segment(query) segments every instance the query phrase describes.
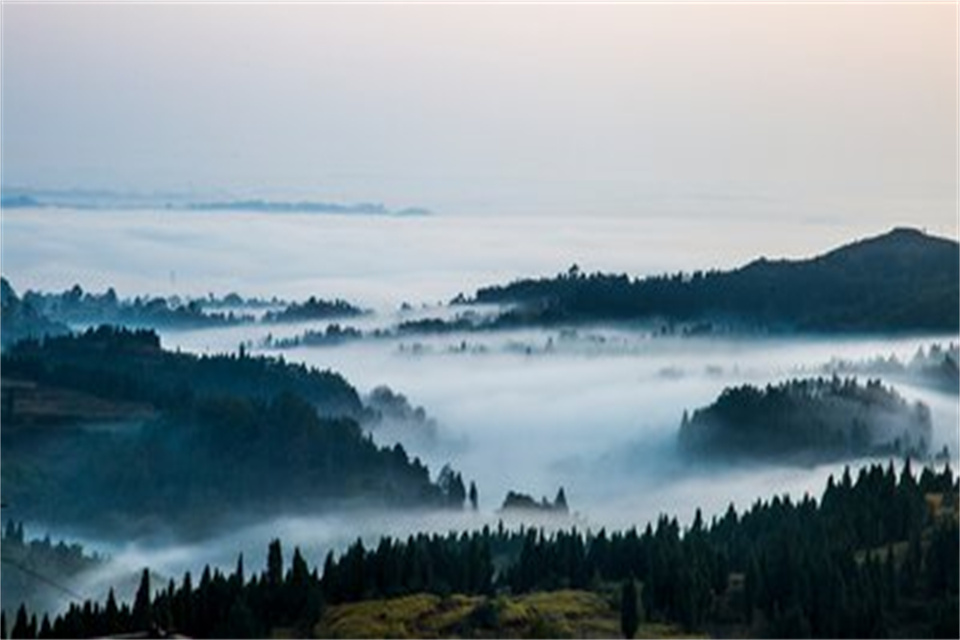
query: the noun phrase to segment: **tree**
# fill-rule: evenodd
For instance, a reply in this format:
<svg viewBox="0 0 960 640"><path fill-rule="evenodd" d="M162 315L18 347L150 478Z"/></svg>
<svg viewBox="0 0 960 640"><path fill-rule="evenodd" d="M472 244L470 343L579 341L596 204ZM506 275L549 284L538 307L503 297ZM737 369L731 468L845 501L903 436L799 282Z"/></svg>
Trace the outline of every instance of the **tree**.
<svg viewBox="0 0 960 640"><path fill-rule="evenodd" d="M29 626L26 609L24 604L21 604L17 612L13 628L12 627L11 638L18 639L28 638Z"/></svg>
<svg viewBox="0 0 960 640"><path fill-rule="evenodd" d="M141 580L135 598L132 615L132 621L134 629L138 631L150 630L153 624L152 597L150 583L150 577L149 570L145 568L142 573Z"/></svg>
<svg viewBox="0 0 960 640"><path fill-rule="evenodd" d="M554 501L554 509L565 513L568 512L568 506L565 494L564 488L560 487Z"/></svg>
<svg viewBox="0 0 960 640"><path fill-rule="evenodd" d="M471 506L472 510L477 511L478 509L478 494L476 486L473 480L472 482L471 480L469 490L469 499Z"/></svg>
<svg viewBox="0 0 960 640"><path fill-rule="evenodd" d="M274 539L270 544L268 550L268 558L267 579L268 583L274 586L280 585L283 581L283 561L281 544L279 539Z"/></svg>
<svg viewBox="0 0 960 640"><path fill-rule="evenodd" d="M632 575L625 580L621 588L621 595L620 618L621 628L624 638L631 639L636 632L639 625L639 615L637 601L637 594L635 582Z"/></svg>

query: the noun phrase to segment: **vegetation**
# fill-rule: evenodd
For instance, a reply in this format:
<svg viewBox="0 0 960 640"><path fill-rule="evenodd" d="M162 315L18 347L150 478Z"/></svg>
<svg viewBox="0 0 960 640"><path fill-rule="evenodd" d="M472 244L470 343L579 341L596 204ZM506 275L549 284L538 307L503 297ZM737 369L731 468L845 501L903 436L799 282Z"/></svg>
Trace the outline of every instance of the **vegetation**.
<svg viewBox="0 0 960 640"><path fill-rule="evenodd" d="M501 507L501 511L507 512L516 510L523 511L533 511L566 515L569 511L564 489L561 486L553 502L548 501L545 496L538 502L529 495L512 491L509 491Z"/></svg>
<svg viewBox="0 0 960 640"><path fill-rule="evenodd" d="M324 415L359 417L362 411L362 404L356 390L338 374L287 363L280 359L246 356L242 349L238 354L205 356L166 351L161 348L159 336L151 330L132 330L103 326L79 334L19 342L3 354L2 363L4 379L23 379L87 392L112 400L147 402L162 410L187 411L198 398L231 395L268 401L284 393L293 393L310 402ZM17 416L5 416L5 420L15 421Z"/></svg>
<svg viewBox="0 0 960 640"><path fill-rule="evenodd" d="M269 311L263 316L263 321L275 323L327 319L337 317L354 317L364 314L363 310L343 300L339 299L332 301L328 301L311 296L308 300L302 303L291 302L285 309L278 311Z"/></svg>
<svg viewBox="0 0 960 640"><path fill-rule="evenodd" d="M497 326L629 320L662 318L671 322L701 322L714 319L747 327L825 332L937 331L956 332L960 326L960 275L957 268L960 246L955 241L933 237L911 229L895 229L885 235L856 242L812 259L770 261L762 258L734 271L699 272L632 279L626 275L584 274L576 266L553 278L520 280L508 285L483 288L476 293L474 302L516 305L498 318Z"/></svg>
<svg viewBox="0 0 960 640"><path fill-rule="evenodd" d="M748 385L725 389L714 403L683 417L679 433L679 446L686 454L710 458L726 457L787 460L807 463L819 460L874 455L926 455L932 432L929 409L919 401L911 406L892 389L873 379L862 386L853 378L843 379L835 376L831 379L818 378L788 381L761 389Z"/></svg>
<svg viewBox="0 0 960 640"><path fill-rule="evenodd" d="M77 284L70 289L58 294L29 291L24 294L24 301L52 320L66 325L81 326L107 323L132 327L175 328L185 329L229 326L253 321L253 316L205 311L203 303L196 301L182 302L177 299L169 299L162 297L136 297L131 300L121 300L112 287L102 294L87 293Z"/></svg>
<svg viewBox="0 0 960 640"><path fill-rule="evenodd" d="M384 385L380 385L372 390L364 399L365 408L369 415L364 421L364 426L375 432L398 426L404 428L407 432L404 442L411 438L415 441L430 443L436 440L438 436L438 426L436 420L428 415L424 407L412 405L404 394L396 392Z"/></svg>
<svg viewBox="0 0 960 640"><path fill-rule="evenodd" d="M639 625L639 617L636 586L635 581L632 576L624 581L621 590L621 600L620 613L621 631L625 639L633 639Z"/></svg>
<svg viewBox="0 0 960 640"><path fill-rule="evenodd" d="M0 332L0 347L5 347L19 340L27 338L38 338L48 335L56 335L68 333L69 328L61 322L54 321L45 315L31 303L20 299L9 283L5 278L0 278L0 324L3 328Z"/></svg>
<svg viewBox="0 0 960 640"><path fill-rule="evenodd" d="M910 360L902 362L893 354L886 358L878 357L867 361L855 362L844 360L833 360L824 367L825 372L832 374L881 376L888 380L895 379L949 393L960 394L960 347L955 343L951 343L945 347L935 343L927 349L920 347Z"/></svg>
<svg viewBox="0 0 960 640"><path fill-rule="evenodd" d="M36 429L31 415L21 408L16 389L5 388L2 419L4 500L15 503L23 517L103 528L155 527L158 522L174 527L206 528L228 515L313 509L337 502L364 500L395 506L464 507L466 497L461 476L447 467L435 484L419 459L410 459L401 444L381 449L362 431L358 419L365 414L356 391L338 375L246 355L203 357L162 351L156 333L103 327L74 336L18 343L2 359L4 378L75 390L110 400L147 403L155 409L155 416L112 428L89 428L87 423L57 425L58 429Z"/></svg>
<svg viewBox="0 0 960 640"><path fill-rule="evenodd" d="M262 343L265 348L286 349L302 346L312 347L335 346L362 338L363 334L360 330L350 326L345 326L336 323L328 325L324 331L306 330L303 334L289 338L275 338L269 334Z"/></svg>
<svg viewBox="0 0 960 640"><path fill-rule="evenodd" d="M95 554L88 554L81 545L75 543L69 544L63 541L53 542L48 535L41 539L26 539L22 522L8 520L3 531L0 557L4 567L0 575L4 600L15 603L25 603L27 607L43 609L51 602L60 599L67 591L59 582L70 583L76 577L100 565L103 559Z"/></svg>
<svg viewBox="0 0 960 640"><path fill-rule="evenodd" d="M147 583L131 609L107 604L76 604L47 626L55 637L84 637L113 632L134 632L156 627L198 637L241 636L318 632L342 635L424 635L504 636L557 637L592 634L573 623L573 610L592 620L601 615L597 598L607 594L605 636L616 634L619 608L630 628L628 581L640 581L637 623L645 636L674 624L685 632L770 637L957 637L960 630L958 483L948 466L939 471L926 467L917 478L908 461L898 475L892 465L863 468L854 481L847 469L839 481L831 477L819 503L807 496L796 502L785 496L758 503L741 515L733 507L707 525L698 511L690 527L682 531L676 519L661 515L655 526L612 533L570 530L548 535L536 529L481 531L443 536L419 534L403 541L384 538L370 550L359 540L338 557L329 552L320 574L295 549L291 568L285 571L280 541L270 544L266 572L247 578L241 561L229 577L208 568L195 588L190 575L157 591Z"/></svg>

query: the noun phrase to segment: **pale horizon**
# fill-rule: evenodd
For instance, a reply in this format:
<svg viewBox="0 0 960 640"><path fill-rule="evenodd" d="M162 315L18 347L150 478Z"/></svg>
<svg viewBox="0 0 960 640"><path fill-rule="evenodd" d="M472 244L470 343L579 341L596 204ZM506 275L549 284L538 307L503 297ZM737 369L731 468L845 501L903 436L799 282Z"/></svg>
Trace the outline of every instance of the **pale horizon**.
<svg viewBox="0 0 960 640"><path fill-rule="evenodd" d="M956 5L496 5L14 5L3 6L3 188L97 189L144 194L173 192L207 198L307 199L334 202L382 202L392 208L424 207L444 215L537 214L583 217L742 217L760 220L827 218L857 229L911 225L956 238Z"/></svg>

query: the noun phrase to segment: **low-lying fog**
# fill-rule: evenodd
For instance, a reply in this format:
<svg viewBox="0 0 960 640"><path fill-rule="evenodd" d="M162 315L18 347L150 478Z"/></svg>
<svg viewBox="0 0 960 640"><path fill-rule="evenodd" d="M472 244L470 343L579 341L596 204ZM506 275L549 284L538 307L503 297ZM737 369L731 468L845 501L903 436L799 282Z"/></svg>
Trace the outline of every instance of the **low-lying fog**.
<svg viewBox="0 0 960 640"><path fill-rule="evenodd" d="M586 528L643 526L664 512L688 524L699 506L707 517L723 512L731 501L742 511L758 499L788 493L797 498L808 492L819 498L829 474L841 475L844 464L827 464L810 468L766 466L690 466L675 457L675 440L682 411L711 403L725 386L748 382L760 385L794 376L813 374L835 357L858 361L892 353L902 360L910 359L920 345L949 341L950 337L824 340L804 339L764 339L650 338L647 333L596 329L561 338L557 330L453 335L423 339L420 352L410 351L411 339L368 340L331 348L303 347L282 352L286 359L341 371L363 394L383 383L405 394L439 422L436 442L407 443L409 452L426 460L435 474L447 461L477 483L480 494L480 513L358 512L291 516L234 528L210 539L185 543L160 536L152 540L83 541L110 556L111 562L73 587L84 594L104 594L112 584L131 597L139 568L150 566L159 577L179 579L187 569L197 576L205 563L231 570L242 551L248 569L262 569L268 541L278 536L290 551L295 544L305 551L311 564L320 564L329 548L342 549L359 536L373 544L381 536L498 525L498 509L508 489L552 498L562 485L575 516L564 523ZM932 408L935 448L948 444L955 469L959 446L957 396L898 384L899 392L910 401L921 400ZM233 328L216 337L210 331L170 332L162 336L166 347L203 351L211 342L227 350L240 337ZM486 346L485 352L460 352L461 343ZM247 327L246 331L265 331L274 327ZM554 350L541 351L552 337ZM507 526L521 522L507 517Z"/></svg>
<svg viewBox="0 0 960 640"><path fill-rule="evenodd" d="M373 543L380 535L492 525L508 489L552 498L563 485L578 527L640 527L665 512L689 524L698 505L709 518L732 502L741 510L779 493L820 495L828 475L842 473L843 464L804 467L687 466L675 457L675 439L683 412L711 403L726 385L761 384L818 373L831 359L864 360L892 354L907 362L920 346L956 341L956 336L841 338L653 338L645 328L592 328L573 333L548 330L360 340L335 347L301 347L271 354L341 372L362 394L385 384L425 409L439 424L435 443L408 442L407 451L424 459L435 475L447 461L479 486L480 513L437 514L364 512L290 516L230 530L204 541L185 543L160 537L148 540L78 540L112 558L103 568L72 587L84 595L102 597L110 585L122 585L121 595L132 595L136 572L147 565L160 576L179 580L186 569L197 576L207 562L231 570L242 551L248 570L261 570L270 538L306 550L310 564L321 564L328 548L342 548L360 535ZM650 231L630 222L597 224L507 221L500 228L480 219L454 223L440 218L391 220L242 214L137 213L133 219L119 213L45 211L4 213L4 273L19 292L32 286L59 291L77 281L86 289L101 290L113 284L124 297L148 292L202 295L207 292L301 299L309 295L343 298L381 313L345 323L367 329L394 324L398 318L435 313L418 307L522 274L547 276L578 261L584 270L629 271L634 274L733 265L759 255L780 256L784 242L765 244L762 233L722 235L740 239L710 250L666 226ZM235 351L242 341L258 345L268 332L280 338L327 326L321 322L281 326L249 325L224 329L164 332L163 346L198 352ZM948 445L955 469L960 443L957 396L898 384L902 396L931 406L935 449ZM809 246L810 255L855 237L842 230ZM419 310L399 316L395 306L406 299ZM42 526L27 524L28 537L48 532ZM76 539L69 531L51 530L52 536Z"/></svg>

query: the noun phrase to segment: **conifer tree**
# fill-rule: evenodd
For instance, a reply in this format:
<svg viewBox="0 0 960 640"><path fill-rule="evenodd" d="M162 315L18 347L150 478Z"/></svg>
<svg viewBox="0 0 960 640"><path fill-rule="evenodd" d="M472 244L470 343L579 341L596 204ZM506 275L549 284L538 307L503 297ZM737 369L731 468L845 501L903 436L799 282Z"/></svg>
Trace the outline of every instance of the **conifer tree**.
<svg viewBox="0 0 960 640"><path fill-rule="evenodd" d="M635 579L631 576L623 582L621 589L620 624L623 637L627 639L632 639L637 631L639 624L639 617Z"/></svg>
<svg viewBox="0 0 960 640"><path fill-rule="evenodd" d="M473 480L472 482L471 480L469 490L469 499L471 507L473 511L478 511L478 494L476 486Z"/></svg>
<svg viewBox="0 0 960 640"><path fill-rule="evenodd" d="M145 568L142 573L140 583L135 597L132 615L132 622L134 629L139 631L150 630L153 625L152 595L151 591L149 570Z"/></svg>

